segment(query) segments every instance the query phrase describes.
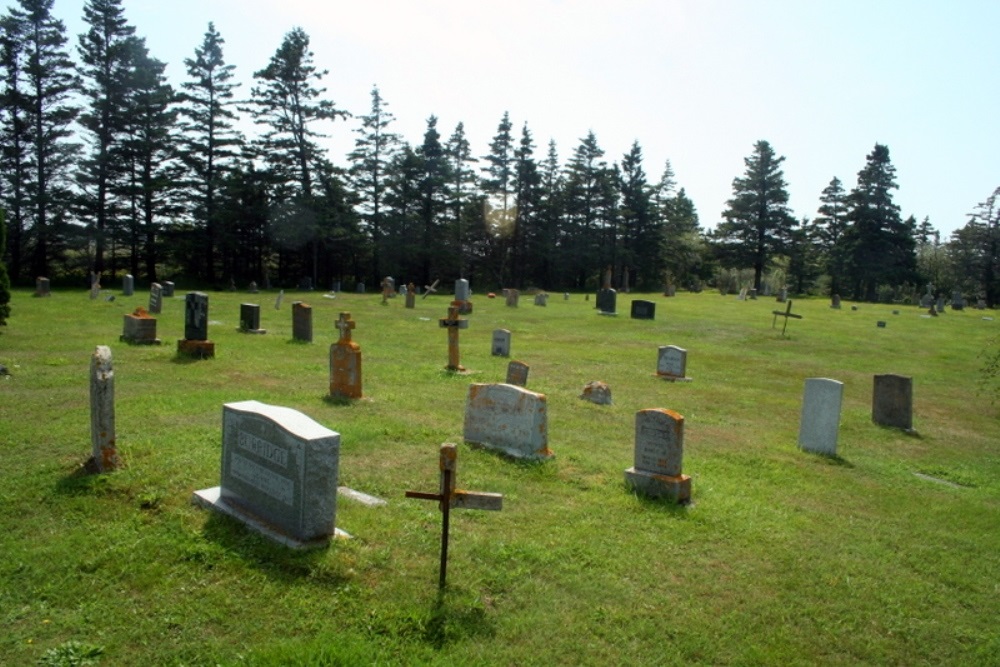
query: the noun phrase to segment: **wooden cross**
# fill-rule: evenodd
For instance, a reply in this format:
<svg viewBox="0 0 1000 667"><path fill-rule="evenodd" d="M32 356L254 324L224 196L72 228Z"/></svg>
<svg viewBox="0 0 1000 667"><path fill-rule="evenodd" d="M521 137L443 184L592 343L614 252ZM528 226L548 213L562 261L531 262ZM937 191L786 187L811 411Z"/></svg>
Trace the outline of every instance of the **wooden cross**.
<svg viewBox="0 0 1000 667"><path fill-rule="evenodd" d="M456 371L462 371L466 370L459 364L459 330L468 328L468 320L459 318L459 308L453 305L448 307L448 317L439 320L440 327L448 328L448 350L449 358L447 370Z"/></svg>
<svg viewBox="0 0 1000 667"><path fill-rule="evenodd" d="M435 280L433 284L429 286L425 285L425 291L423 295L422 294L422 299L427 298L425 297L431 293L436 293L436 288L440 280Z"/></svg>
<svg viewBox="0 0 1000 667"><path fill-rule="evenodd" d="M341 312L335 326L340 332L340 338L337 344L349 344L351 341L351 332L356 326L356 322L351 320L351 316L349 312Z"/></svg>
<svg viewBox="0 0 1000 667"><path fill-rule="evenodd" d="M790 312L792 307L792 302L790 299L787 303L786 309L784 312L780 311L771 311L774 315L772 323L772 328L774 328L776 324L776 320L779 315L785 318L782 333L784 336L788 321L788 318L802 319L802 316L798 314L794 314Z"/></svg>
<svg viewBox="0 0 1000 667"><path fill-rule="evenodd" d="M439 588L443 589L446 584L447 557L449 538L449 517L451 509L473 509L498 511L502 509L502 494L465 491L456 489L457 463L457 446L451 443L443 443L440 448L439 460L440 476L440 490L437 494L412 491L406 491L405 497L438 501L442 516L442 530L439 581Z"/></svg>

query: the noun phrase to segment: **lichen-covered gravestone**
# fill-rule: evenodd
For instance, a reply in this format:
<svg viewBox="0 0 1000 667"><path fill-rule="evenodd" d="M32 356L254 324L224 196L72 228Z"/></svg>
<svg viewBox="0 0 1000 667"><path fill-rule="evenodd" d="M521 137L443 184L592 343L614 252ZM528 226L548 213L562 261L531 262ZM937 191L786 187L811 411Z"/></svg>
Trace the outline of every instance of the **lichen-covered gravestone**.
<svg viewBox="0 0 1000 667"><path fill-rule="evenodd" d="M101 345L96 347L91 359L90 390L91 416L92 463L98 472L105 472L119 468L120 462L116 445L114 392L114 375L111 350L108 346Z"/></svg>
<svg viewBox="0 0 1000 667"><path fill-rule="evenodd" d="M330 347L330 384L329 388L331 397L357 399L362 397L362 360L360 346L352 340L351 332L356 326L349 312L341 312L336 326L340 333L340 339Z"/></svg>
<svg viewBox="0 0 1000 667"><path fill-rule="evenodd" d="M526 386L530 369L529 365L519 361L511 360L508 365L506 379L506 383L522 387Z"/></svg>
<svg viewBox="0 0 1000 667"><path fill-rule="evenodd" d="M666 498L680 503L689 501L691 497L691 477L682 473L684 417L676 412L662 407L637 411L635 421L634 467L625 470L625 482L631 488L652 498Z"/></svg>
<svg viewBox="0 0 1000 667"><path fill-rule="evenodd" d="M548 446L547 419L547 403L545 395L507 384L471 384L467 396L463 433L465 440L519 459L544 460L555 456Z"/></svg>

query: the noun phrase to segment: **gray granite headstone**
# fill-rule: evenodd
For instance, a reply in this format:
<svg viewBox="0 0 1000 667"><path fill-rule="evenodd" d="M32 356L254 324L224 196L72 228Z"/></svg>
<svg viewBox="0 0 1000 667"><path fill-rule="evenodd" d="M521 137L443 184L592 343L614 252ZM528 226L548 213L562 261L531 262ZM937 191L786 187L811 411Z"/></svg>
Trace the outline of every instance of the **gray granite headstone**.
<svg viewBox="0 0 1000 667"><path fill-rule="evenodd" d="M547 293L537 293L534 298L534 305L546 307L549 296Z"/></svg>
<svg viewBox="0 0 1000 667"><path fill-rule="evenodd" d="M635 420L634 466L625 471L625 481L628 486L648 496L656 498L665 497L678 502L690 501L691 489L690 477L682 473L684 426L684 417L673 410L657 408L637 411Z"/></svg>
<svg viewBox="0 0 1000 667"><path fill-rule="evenodd" d="M554 454L548 447L546 395L508 384L470 384L467 397L463 431L465 440L519 459L540 460L552 458Z"/></svg>
<svg viewBox="0 0 1000 667"><path fill-rule="evenodd" d="M508 363L505 383L522 387L526 387L527 382L530 369L528 365L519 361L513 360Z"/></svg>
<svg viewBox="0 0 1000 667"><path fill-rule="evenodd" d="M493 331L491 351L493 356L509 357L511 346L511 331L504 329L497 329Z"/></svg>
<svg viewBox="0 0 1000 667"><path fill-rule="evenodd" d="M611 288L604 288L598 291L596 301L596 306L600 313L609 315L616 314L616 291Z"/></svg>
<svg viewBox="0 0 1000 667"><path fill-rule="evenodd" d="M126 274L123 278L123 296L133 296L134 292L134 277L130 274Z"/></svg>
<svg viewBox="0 0 1000 667"><path fill-rule="evenodd" d="M468 301L470 297L470 288L469 281L463 278L455 281L455 285L454 292L456 301Z"/></svg>
<svg viewBox="0 0 1000 667"><path fill-rule="evenodd" d="M678 381L687 381L691 379L686 376L686 357L687 351L680 347L671 345L658 347L657 376L667 380Z"/></svg>
<svg viewBox="0 0 1000 667"><path fill-rule="evenodd" d="M843 390L843 382L825 378L809 378L805 382L801 413L799 437L798 442L801 449L808 451L832 456L836 455Z"/></svg>
<svg viewBox="0 0 1000 667"><path fill-rule="evenodd" d="M101 345L96 347L91 360L90 394L91 406L91 423L92 461L98 471L103 472L118 468L120 463L116 445L114 391L114 375L111 349L107 346Z"/></svg>
<svg viewBox="0 0 1000 667"><path fill-rule="evenodd" d="M223 410L223 435L220 486L195 492L195 502L235 517L268 537L293 548L306 548L326 545L334 534L346 535L335 528L339 463L340 435L293 409L251 401L224 404Z"/></svg>
<svg viewBox="0 0 1000 667"><path fill-rule="evenodd" d="M251 332L255 333L261 331L260 326L260 305L251 303L242 303L240 307L240 323L239 330L245 332Z"/></svg>
<svg viewBox="0 0 1000 667"><path fill-rule="evenodd" d="M885 426L900 428L907 431L912 431L912 406L913 402L912 377L890 374L874 375L874 381L872 411L872 420L877 424Z"/></svg>
<svg viewBox="0 0 1000 667"><path fill-rule="evenodd" d="M151 314L160 314L162 309L162 288L160 284L153 282L150 288L149 303L148 312Z"/></svg>
<svg viewBox="0 0 1000 667"><path fill-rule="evenodd" d="M656 306L655 302L644 300L634 300L631 305L631 319L646 319L651 320L655 319L655 310Z"/></svg>
<svg viewBox="0 0 1000 667"><path fill-rule="evenodd" d="M35 297L47 297L51 296L50 285L50 280L46 277L36 277L36 290L34 294Z"/></svg>
<svg viewBox="0 0 1000 667"><path fill-rule="evenodd" d="M175 286L174 282L170 281L164 281L163 286L163 297L174 297L175 293Z"/></svg>
<svg viewBox="0 0 1000 667"><path fill-rule="evenodd" d="M185 340L208 341L208 295L198 292L192 292L185 295Z"/></svg>
<svg viewBox="0 0 1000 667"><path fill-rule="evenodd" d="M301 301L297 301L292 303L293 333L293 339L305 342L313 342L313 333L312 310L311 306Z"/></svg>
<svg viewBox="0 0 1000 667"><path fill-rule="evenodd" d="M515 289L506 289L504 290L506 302L506 306L511 307L518 307L519 295L519 291Z"/></svg>

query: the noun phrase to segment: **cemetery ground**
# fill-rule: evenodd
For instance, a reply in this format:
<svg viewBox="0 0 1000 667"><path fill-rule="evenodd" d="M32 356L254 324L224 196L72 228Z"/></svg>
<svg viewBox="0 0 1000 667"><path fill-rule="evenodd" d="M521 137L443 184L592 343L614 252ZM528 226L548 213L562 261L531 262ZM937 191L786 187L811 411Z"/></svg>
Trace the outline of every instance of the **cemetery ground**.
<svg viewBox="0 0 1000 667"><path fill-rule="evenodd" d="M272 308L276 293L209 293L209 337L217 344L214 360L178 359L175 344L185 330L183 289L157 317L162 347L119 343L123 315L146 303L147 293L90 301L86 290L55 290L49 299L14 290L10 323L0 331L0 360L12 373L0 382L0 661L9 665L54 664L91 652L104 665L594 664L996 664L1000 653L1000 406L975 390L983 352L1000 333L991 311L949 311L931 320L917 307L864 304L833 311L827 299L795 300L786 336L772 326L773 298L742 302L716 294L619 295L618 317L600 317L581 293L515 309L475 293L469 328L461 331L461 360L470 375L447 373L446 331L438 327L451 297L432 295L406 310L402 296L383 307L380 294L287 293L281 311ZM354 537L315 551L289 551L228 518L192 506L191 493L219 481L222 404L250 399L296 409L341 435L340 484L387 500L388 506L368 507L340 496L335 521ZM512 357L531 365L529 388L548 396L550 462L518 463L462 443L463 411L469 382L502 382L509 359L491 356L491 332L499 327L512 330ZM622 471L632 465L635 412L666 407L685 416L684 472L693 479L690 506L643 499L626 490ZM502 512L453 511L447 589L436 589L441 515L434 503L404 498L406 489L437 489L439 444L459 442L459 487L504 494ZM97 344L113 349L118 449L126 466L112 473L90 476L81 467L90 454L89 359ZM811 376L844 382L837 458L805 453L796 447L804 383ZM350 311L363 357L364 401L328 400L328 353L339 311ZM876 372L913 376L915 435L871 423L872 382ZM686 348L688 383L655 378L658 345ZM290 302L306 299L314 308L315 343L292 342ZM240 302L260 302L265 336L238 333ZM609 383L614 404L597 406L578 397L591 379ZM657 302L656 320L630 320L628 302L635 297Z"/></svg>

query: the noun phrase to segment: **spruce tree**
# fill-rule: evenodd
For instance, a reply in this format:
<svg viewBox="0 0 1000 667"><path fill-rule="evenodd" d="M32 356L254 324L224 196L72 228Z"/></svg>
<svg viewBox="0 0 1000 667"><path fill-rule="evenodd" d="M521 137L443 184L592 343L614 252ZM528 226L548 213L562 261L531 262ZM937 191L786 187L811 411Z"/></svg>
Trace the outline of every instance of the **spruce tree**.
<svg viewBox="0 0 1000 667"><path fill-rule="evenodd" d="M613 262L614 253L602 243L603 223L602 215L605 186L612 172L602 159L604 152L599 146L595 135L592 131L579 143L565 169L564 207L563 226L561 233L567 252L568 269L574 273L570 281L575 288L586 288L588 276L600 279L609 260Z"/></svg>
<svg viewBox="0 0 1000 667"><path fill-rule="evenodd" d="M830 294L840 294L848 260L848 250L845 237L845 233L849 225L846 193L839 178L834 177L822 192L820 198L821 204L818 210L818 215L812 222L812 238L820 254L820 260L830 278Z"/></svg>
<svg viewBox="0 0 1000 667"><path fill-rule="evenodd" d="M541 178L534 156L534 145L531 133L526 122L522 128L521 138L514 154L515 162L513 184L514 212L513 232L511 238L510 273L514 287L523 287L530 276L534 274L533 265L539 260L537 246L538 228L537 228L541 194L540 190Z"/></svg>
<svg viewBox="0 0 1000 667"><path fill-rule="evenodd" d="M24 21L11 13L0 18L0 71L3 87L0 91L0 175L2 181L0 188L0 205L4 205L9 213L10 264L9 268L16 281L23 270L25 235L25 221L28 211L28 188L30 176L29 163L31 139L29 131L27 101L24 78L27 55L24 48Z"/></svg>
<svg viewBox="0 0 1000 667"><path fill-rule="evenodd" d="M11 313L10 300L11 300L10 281L4 260L6 249L6 212L0 207L0 326L6 325Z"/></svg>
<svg viewBox="0 0 1000 667"><path fill-rule="evenodd" d="M474 170L469 166L478 160L472 156L471 146L465 134L464 123L459 122L445 145L450 177L447 196L450 212L450 235L457 260L456 270L459 277L465 277L467 257L466 238L469 231L465 222L467 207L476 191L477 180Z"/></svg>
<svg viewBox="0 0 1000 667"><path fill-rule="evenodd" d="M445 263L444 258L447 254L447 241L442 233L446 206L446 190L450 177L448 160L437 129L437 117L432 115L428 120L423 142L417 152L421 167L419 186L419 218L421 227L420 248L420 279L429 285L432 280L432 272L440 271Z"/></svg>
<svg viewBox="0 0 1000 667"><path fill-rule="evenodd" d="M643 158L640 144L635 140L629 152L623 155L618 185L621 193L621 219L623 258L625 265L633 268L634 277L630 282L633 287L649 289L660 280L663 268L663 258L659 248L662 231L662 222L655 209L653 188L648 183L642 163Z"/></svg>

